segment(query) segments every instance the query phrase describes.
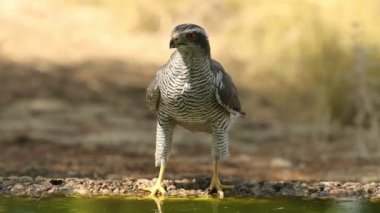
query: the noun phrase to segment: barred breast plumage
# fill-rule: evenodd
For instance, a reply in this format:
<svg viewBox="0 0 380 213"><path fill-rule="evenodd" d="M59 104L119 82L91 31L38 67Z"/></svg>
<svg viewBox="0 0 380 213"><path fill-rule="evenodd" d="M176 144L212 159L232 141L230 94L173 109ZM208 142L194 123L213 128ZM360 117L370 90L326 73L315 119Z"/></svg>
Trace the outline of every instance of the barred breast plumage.
<svg viewBox="0 0 380 213"><path fill-rule="evenodd" d="M158 83L161 93L161 100L159 106L162 114L166 114L170 116L178 123L185 127L195 130L204 130L204 126L217 119L218 115L222 115L224 111L222 106L219 105L215 97L215 89L214 84L215 78L212 72L210 72L210 61L204 58L184 58L181 54L176 51L172 56L170 61L162 72L158 81Z"/></svg>

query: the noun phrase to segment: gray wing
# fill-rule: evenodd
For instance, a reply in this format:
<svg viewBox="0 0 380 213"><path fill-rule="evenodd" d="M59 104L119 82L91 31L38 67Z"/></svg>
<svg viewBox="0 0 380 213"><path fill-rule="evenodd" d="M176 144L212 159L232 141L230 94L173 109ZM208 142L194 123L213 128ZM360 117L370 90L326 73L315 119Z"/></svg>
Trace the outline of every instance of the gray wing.
<svg viewBox="0 0 380 213"><path fill-rule="evenodd" d="M146 99L147 105L151 111L158 111L158 109L160 98L160 91L158 83L158 80L163 69L165 68L166 64L164 66L160 67L155 77L152 81L147 89L146 94Z"/></svg>
<svg viewBox="0 0 380 213"><path fill-rule="evenodd" d="M212 60L211 70L212 70L215 76L216 92L216 97L218 101L225 109L233 114L239 115L243 118L245 116L245 112L242 111L240 102L238 92L235 86L232 81L231 77L227 74L221 64L214 60Z"/></svg>

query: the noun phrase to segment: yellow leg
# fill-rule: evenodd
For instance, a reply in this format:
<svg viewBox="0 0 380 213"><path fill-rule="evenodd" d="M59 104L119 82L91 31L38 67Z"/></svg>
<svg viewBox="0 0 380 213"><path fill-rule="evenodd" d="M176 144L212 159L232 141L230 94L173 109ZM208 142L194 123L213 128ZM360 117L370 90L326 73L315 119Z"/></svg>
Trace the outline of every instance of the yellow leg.
<svg viewBox="0 0 380 213"><path fill-rule="evenodd" d="M156 196L157 192L159 192L163 195L166 195L166 190L164 189L163 182L163 178L165 170L165 165L161 163L159 175L156 183L153 187L148 190L151 192L150 196Z"/></svg>
<svg viewBox="0 0 380 213"><path fill-rule="evenodd" d="M213 164L213 174L211 180L210 186L208 187L207 191L211 191L210 192L214 189L216 189L218 194L221 199L222 197L223 199L224 195L223 189L232 189L235 187L232 185L222 185L219 178L219 163L218 161L214 161Z"/></svg>

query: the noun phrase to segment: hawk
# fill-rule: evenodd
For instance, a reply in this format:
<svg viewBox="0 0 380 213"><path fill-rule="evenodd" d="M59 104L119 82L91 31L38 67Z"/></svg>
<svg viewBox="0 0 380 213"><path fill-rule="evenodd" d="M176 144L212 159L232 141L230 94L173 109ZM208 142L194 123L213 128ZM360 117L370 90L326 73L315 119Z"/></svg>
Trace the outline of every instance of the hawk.
<svg viewBox="0 0 380 213"><path fill-rule="evenodd" d="M163 184L163 178L172 142L172 136L174 128L178 125L183 127L192 131L200 131L208 133L212 135L211 151L213 160L213 172L210 185L208 191L216 190L220 197L224 196L223 189L230 189L234 186L222 185L219 178L219 161L229 155L229 139L228 134L233 117L244 117L245 114L242 110L237 90L233 83L231 78L226 72L220 63L211 58L208 36L203 28L195 24L182 24L177 26L172 30L170 44L170 48L176 49L172 54L168 62L160 68L147 90L146 97L148 107L157 114L156 146L155 157L155 164L160 167L159 177L155 185L150 190L152 195L156 195L158 191L162 194L166 194Z"/></svg>

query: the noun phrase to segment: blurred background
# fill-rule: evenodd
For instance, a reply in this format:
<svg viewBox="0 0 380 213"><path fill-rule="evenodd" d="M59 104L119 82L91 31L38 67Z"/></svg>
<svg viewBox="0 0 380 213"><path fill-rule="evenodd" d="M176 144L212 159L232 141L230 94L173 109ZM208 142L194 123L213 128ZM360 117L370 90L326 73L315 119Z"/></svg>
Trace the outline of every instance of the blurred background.
<svg viewBox="0 0 380 213"><path fill-rule="evenodd" d="M196 23L205 28L209 35L213 57L222 63L232 77L240 92L242 106L249 116L237 123L231 133L231 157L225 161L222 175L227 178L257 180L318 179L377 180L380 175L380 44L380 0L252 0L194 1L68 0L0 0L0 176L12 175L94 177L155 177L158 169L154 168L155 116L145 105L145 90L153 78L158 67L167 61L172 51L168 46L172 27L182 23ZM168 178L191 177L210 174L210 137L202 134L193 134L178 128L168 170Z"/></svg>

